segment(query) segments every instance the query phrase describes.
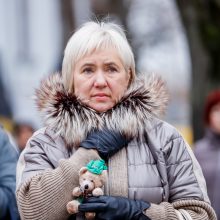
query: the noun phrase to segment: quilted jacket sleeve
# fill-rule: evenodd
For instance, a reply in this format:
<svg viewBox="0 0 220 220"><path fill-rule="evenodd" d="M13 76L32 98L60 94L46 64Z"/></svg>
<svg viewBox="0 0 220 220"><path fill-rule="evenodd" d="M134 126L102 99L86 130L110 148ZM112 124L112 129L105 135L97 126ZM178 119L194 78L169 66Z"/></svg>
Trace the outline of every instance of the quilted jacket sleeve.
<svg viewBox="0 0 220 220"><path fill-rule="evenodd" d="M78 185L78 175L79 169L92 159L100 159L95 150L87 150L80 148L68 159L62 159L54 170L52 164L52 163L44 152L40 142L33 140L28 143L32 145L23 153L23 162L20 161L21 164L20 169L25 170L26 177L22 177L22 173L20 173L18 178L20 182L16 192L18 205L21 218L27 220L51 219L56 220L63 219L67 219L69 215L66 210L66 205L72 198L72 189ZM17 169L19 174L19 166Z"/></svg>
<svg viewBox="0 0 220 220"><path fill-rule="evenodd" d="M210 204L209 199L207 193L205 180L202 173L200 166L197 161L191 149L181 136L176 130L176 129L169 125L165 125L165 127L161 133L168 138L163 140L163 146L160 150L163 155L166 168L167 172L167 182L169 190L169 194L168 201L160 204L151 204L151 207L146 211L146 215L150 217L152 220L167 219L171 219L196 220L203 219L208 220L210 219L215 220L217 219L214 211Z"/></svg>

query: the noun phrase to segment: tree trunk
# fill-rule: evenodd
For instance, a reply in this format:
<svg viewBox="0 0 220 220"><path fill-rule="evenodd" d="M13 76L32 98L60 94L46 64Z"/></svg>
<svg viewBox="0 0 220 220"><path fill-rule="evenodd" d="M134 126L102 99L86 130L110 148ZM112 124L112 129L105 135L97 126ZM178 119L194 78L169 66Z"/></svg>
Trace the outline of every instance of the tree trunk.
<svg viewBox="0 0 220 220"><path fill-rule="evenodd" d="M65 46L68 40L73 32L75 28L74 14L73 5L74 5L72 0L60 0L61 8L62 21L63 33L63 42L64 46Z"/></svg>
<svg viewBox="0 0 220 220"><path fill-rule="evenodd" d="M177 4L179 5L180 11L187 35L190 49L192 65L192 77L191 94L192 116L191 114L194 134L194 140L201 138L203 134L204 126L203 115L204 101L207 91L207 84L209 81L208 74L210 70L210 60L208 52L204 47L202 41L199 28L199 17L198 12L195 8L195 5L190 1L177 0Z"/></svg>

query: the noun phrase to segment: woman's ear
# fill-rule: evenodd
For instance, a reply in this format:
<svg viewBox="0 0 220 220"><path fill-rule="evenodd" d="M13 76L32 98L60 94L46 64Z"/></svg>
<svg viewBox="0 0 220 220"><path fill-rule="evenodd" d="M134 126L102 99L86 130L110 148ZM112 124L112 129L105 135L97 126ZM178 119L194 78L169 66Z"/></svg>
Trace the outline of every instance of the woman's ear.
<svg viewBox="0 0 220 220"><path fill-rule="evenodd" d="M128 87L127 85L128 89L131 84L133 80L133 79L132 75L133 77L132 70L130 67L128 70L129 79L128 80Z"/></svg>

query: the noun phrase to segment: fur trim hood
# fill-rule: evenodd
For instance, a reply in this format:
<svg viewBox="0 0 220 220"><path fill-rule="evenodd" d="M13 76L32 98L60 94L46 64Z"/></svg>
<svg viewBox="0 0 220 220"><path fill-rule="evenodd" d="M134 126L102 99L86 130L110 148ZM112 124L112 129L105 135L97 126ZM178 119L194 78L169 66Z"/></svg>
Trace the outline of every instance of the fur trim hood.
<svg viewBox="0 0 220 220"><path fill-rule="evenodd" d="M50 75L47 79L42 81L40 87L36 91L36 103L39 110L42 114L45 125L54 131L57 135L61 135L69 146L78 146L81 141L84 140L87 135L92 129L106 127L109 129L117 130L123 133L129 138L137 137L143 133L147 123L153 117L160 117L165 111L168 101L168 93L165 85L161 78L154 75L148 76L143 74L134 81L119 102L111 109L103 113L99 113L83 104L76 96L65 91L61 76L58 72L57 74Z"/></svg>

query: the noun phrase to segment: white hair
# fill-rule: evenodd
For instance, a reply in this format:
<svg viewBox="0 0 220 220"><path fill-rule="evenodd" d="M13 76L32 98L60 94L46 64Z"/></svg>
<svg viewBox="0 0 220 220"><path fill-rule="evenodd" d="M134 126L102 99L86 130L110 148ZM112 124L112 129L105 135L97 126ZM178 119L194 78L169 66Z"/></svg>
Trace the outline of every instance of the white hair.
<svg viewBox="0 0 220 220"><path fill-rule="evenodd" d="M101 22L100 23L94 22L86 22L81 28L72 35L68 42L64 52L64 56L62 66L62 74L64 86L67 91L72 92L73 90L73 72L76 62L86 55L90 54L94 51L108 48L112 48L116 49L122 61L127 72L130 72L130 82L134 80L135 74L135 68L134 55L123 30L119 25L113 23L109 23Z"/></svg>

